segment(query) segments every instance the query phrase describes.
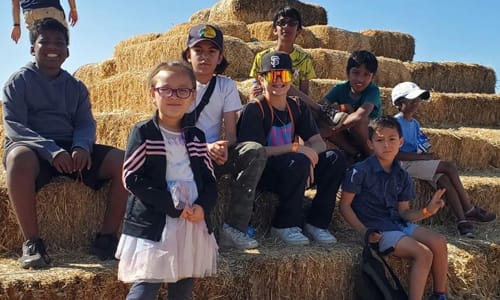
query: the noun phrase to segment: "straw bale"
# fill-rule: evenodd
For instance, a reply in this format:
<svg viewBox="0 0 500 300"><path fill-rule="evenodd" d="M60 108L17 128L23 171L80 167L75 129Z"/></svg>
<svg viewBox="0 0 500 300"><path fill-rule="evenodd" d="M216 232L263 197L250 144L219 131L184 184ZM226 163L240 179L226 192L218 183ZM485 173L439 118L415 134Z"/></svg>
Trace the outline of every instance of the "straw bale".
<svg viewBox="0 0 500 300"><path fill-rule="evenodd" d="M127 142L129 133L133 125L140 121L148 119L152 117L152 110L148 113L146 109L141 113L122 112L106 113L99 113L95 114L95 117L97 125L97 142L103 144L110 145L121 149L125 149Z"/></svg>
<svg viewBox="0 0 500 300"><path fill-rule="evenodd" d="M225 72L226 75L236 80L243 79L247 79L250 70L254 59L254 55L249 46L245 42L238 38L230 36L226 36L224 39L224 48L225 46L224 54L226 58L229 63L229 65Z"/></svg>
<svg viewBox="0 0 500 300"><path fill-rule="evenodd" d="M85 83L87 86L99 81L100 80L100 76L101 74L99 64L95 63L89 63L91 64L86 64L81 66L73 73L74 77L75 77Z"/></svg>
<svg viewBox="0 0 500 300"><path fill-rule="evenodd" d="M381 56L393 58L403 61L412 61L415 50L415 39L410 35L405 33L389 31L375 30L364 30L359 32L363 35L369 37L371 47L370 48L376 56Z"/></svg>
<svg viewBox="0 0 500 300"><path fill-rule="evenodd" d="M376 74L373 80L376 84L382 87L392 87L399 83L403 81L411 81L411 74L402 62L398 60L390 58L382 57L377 57L378 63L378 69Z"/></svg>
<svg viewBox="0 0 500 300"><path fill-rule="evenodd" d="M299 1L292 1L280 0L276 1L256 0L252 1L246 0L221 0L213 5L210 12L209 21L213 22L220 21L241 21L249 24L266 20L272 20L276 11L281 8L288 5L297 9L301 12L303 26L307 26L317 24L327 24L327 16L326 11L324 8L317 5L303 3Z"/></svg>
<svg viewBox="0 0 500 300"><path fill-rule="evenodd" d="M253 55L254 58L257 53L258 53L269 48L277 46L276 45L276 41L254 41L252 42L246 43ZM250 70L250 68L248 71L249 74Z"/></svg>
<svg viewBox="0 0 500 300"><path fill-rule="evenodd" d="M140 112L151 111L152 107L149 97L146 81L147 71L125 71L106 79L102 80L95 84L88 86L93 112L129 111Z"/></svg>
<svg viewBox="0 0 500 300"><path fill-rule="evenodd" d="M246 24L246 23L238 21L219 21L214 23L216 25L220 28L224 35L225 36L232 36L240 39L244 41L245 42L250 42L251 40L251 34Z"/></svg>
<svg viewBox="0 0 500 300"><path fill-rule="evenodd" d="M101 79L107 78L112 76L116 74L116 64L114 59L113 58L102 61L99 65L99 75Z"/></svg>
<svg viewBox="0 0 500 300"><path fill-rule="evenodd" d="M251 38L258 41L276 41L276 36L273 31L273 22L271 21L264 21L260 22L257 22L249 24L247 26L250 32Z"/></svg>
<svg viewBox="0 0 500 300"><path fill-rule="evenodd" d="M140 44L158 39L162 35L159 33L145 33L147 34L136 35L129 38L121 41L115 46L114 50L114 54L113 56L117 57L117 51L120 52L122 48L128 47L133 45Z"/></svg>
<svg viewBox="0 0 500 300"><path fill-rule="evenodd" d="M22 269L18 266L17 257L0 257L0 299L9 299L13 300L22 299L52 300L75 299L124 299L130 286L116 280L116 261L109 261L103 262L93 257L78 252L72 251L70 252L57 253L51 252L50 254L53 261L53 268L42 270L28 270Z"/></svg>
<svg viewBox="0 0 500 300"><path fill-rule="evenodd" d="M205 8L207 9L203 9L196 12L189 18L189 23L204 23L208 22L210 14L210 8Z"/></svg>
<svg viewBox="0 0 500 300"><path fill-rule="evenodd" d="M321 42L321 47L329 49L346 51L351 52L355 50L371 50L370 38L362 34L356 32L352 32L338 28L330 26L324 25L316 25L314 26L309 26L308 28Z"/></svg>
<svg viewBox="0 0 500 300"><path fill-rule="evenodd" d="M114 56L116 62L117 72L149 70L160 62L173 59L180 60L182 51L186 48L187 35L185 31L183 34L166 34L164 37L120 48L116 47Z"/></svg>
<svg viewBox="0 0 500 300"><path fill-rule="evenodd" d="M309 94L312 99L317 101L318 102L323 99L330 90L338 83L342 82L343 81L332 79L325 79L317 78L309 81Z"/></svg>
<svg viewBox="0 0 500 300"><path fill-rule="evenodd" d="M255 79L245 79L247 80L240 81L236 81L237 88L239 92L240 97L242 104L246 104L252 98L252 94L251 93L254 80Z"/></svg>
<svg viewBox="0 0 500 300"><path fill-rule="evenodd" d="M312 58L315 71L317 77L327 79L336 79L341 80L346 77L346 69L349 53L344 51L334 50L328 49L319 48L315 49L304 49Z"/></svg>
<svg viewBox="0 0 500 300"><path fill-rule="evenodd" d="M57 177L39 191L36 196L38 221L41 236L45 239L48 248L53 249L82 250L88 248L96 233L100 228L106 207L106 197L109 189L107 185L98 191L93 190L80 183L65 177ZM0 226L0 251L20 249L23 238L16 220L15 214L8 200L6 189L1 192L0 211L2 218L2 226Z"/></svg>
<svg viewBox="0 0 500 300"><path fill-rule="evenodd" d="M412 81L416 82L421 88L440 92L471 93L495 93L496 77L494 70L492 68L476 64L453 62L410 62L405 64L411 75Z"/></svg>
<svg viewBox="0 0 500 300"><path fill-rule="evenodd" d="M500 168L500 129L461 127L458 128L441 129L433 128L424 128L424 132L428 135L431 140L432 146L432 151L438 153L441 159L454 161L460 169L478 169L491 167Z"/></svg>

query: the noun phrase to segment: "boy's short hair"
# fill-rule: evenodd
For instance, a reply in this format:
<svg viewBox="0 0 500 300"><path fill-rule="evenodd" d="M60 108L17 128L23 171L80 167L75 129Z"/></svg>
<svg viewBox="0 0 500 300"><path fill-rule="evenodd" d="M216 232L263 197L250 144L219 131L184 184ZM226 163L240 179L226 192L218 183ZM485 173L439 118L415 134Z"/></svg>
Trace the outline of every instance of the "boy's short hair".
<svg viewBox="0 0 500 300"><path fill-rule="evenodd" d="M262 74L270 71L279 70L288 70L293 71L293 66L292 61L288 53L281 51L273 51L264 55L261 60L260 73Z"/></svg>
<svg viewBox="0 0 500 300"><path fill-rule="evenodd" d="M277 22L280 17L293 19L298 21L298 29L302 29L302 19L300 14L298 10L292 7L286 6L277 11L274 16L273 21L273 28L277 28Z"/></svg>
<svg viewBox="0 0 500 300"><path fill-rule="evenodd" d="M187 54L190 48L191 48L201 41L210 41L218 48L222 55L222 60L216 67L214 72L217 74L221 74L225 71L229 64L227 60L223 54L223 34L221 30L216 26L208 24L199 24L191 28L188 35L187 47L182 53L182 57L185 62L188 62Z"/></svg>
<svg viewBox="0 0 500 300"><path fill-rule="evenodd" d="M393 105L397 106L399 108L403 99L412 100L419 98L423 100L429 100L430 96L430 91L422 89L416 84L412 82L401 82L395 86L392 90L391 97Z"/></svg>
<svg viewBox="0 0 500 300"><path fill-rule="evenodd" d="M43 30L48 30L60 32L63 34L67 45L69 45L69 39L68 30L65 26L55 19L53 18L46 18L35 21L33 26L33 30L30 31L30 41L32 46L34 45L37 39Z"/></svg>
<svg viewBox="0 0 500 300"><path fill-rule="evenodd" d="M362 65L365 65L366 69L372 73L375 74L378 68L378 62L374 54L369 51L365 50L359 50L352 52L349 58L348 58L346 70L348 74L352 68L358 67Z"/></svg>
<svg viewBox="0 0 500 300"><path fill-rule="evenodd" d="M378 117L370 122L368 129L369 140L370 139L371 141L375 132L384 128L391 128L396 129L399 135L399 137L402 137L402 131L400 123L392 116L388 115L385 115Z"/></svg>

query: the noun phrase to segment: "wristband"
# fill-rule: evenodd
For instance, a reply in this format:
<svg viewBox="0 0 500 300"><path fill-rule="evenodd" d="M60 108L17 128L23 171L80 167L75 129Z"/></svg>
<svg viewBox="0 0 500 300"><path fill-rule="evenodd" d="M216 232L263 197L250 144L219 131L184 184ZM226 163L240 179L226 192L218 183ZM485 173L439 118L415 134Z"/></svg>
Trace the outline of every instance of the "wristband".
<svg viewBox="0 0 500 300"><path fill-rule="evenodd" d="M21 25L18 23L14 23L13 25L14 27L18 27Z"/></svg>
<svg viewBox="0 0 500 300"><path fill-rule="evenodd" d="M298 145L299 147L298 143L293 143L291 150L292 152L296 153L298 149Z"/></svg>
<svg viewBox="0 0 500 300"><path fill-rule="evenodd" d="M422 213L424 217L428 217L432 215L432 213L427 209L429 208L425 207L422 209Z"/></svg>

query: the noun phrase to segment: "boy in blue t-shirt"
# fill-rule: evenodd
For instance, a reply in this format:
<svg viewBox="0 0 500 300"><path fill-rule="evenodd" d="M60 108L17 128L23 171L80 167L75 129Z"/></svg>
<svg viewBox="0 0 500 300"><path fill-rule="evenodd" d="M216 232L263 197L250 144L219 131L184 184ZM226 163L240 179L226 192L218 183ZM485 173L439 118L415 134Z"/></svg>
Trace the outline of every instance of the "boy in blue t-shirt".
<svg viewBox="0 0 500 300"><path fill-rule="evenodd" d="M392 100L394 105L398 107L399 113L395 116L402 128L404 143L400 150L398 157L401 162L402 167L408 172L410 176L416 178L430 182L435 187L439 187L447 189L447 199L457 219L457 228L461 235L469 237L474 237L473 226L471 222L482 223L490 222L496 219L496 215L477 206L472 205L469 197L465 190L458 174L457 168L453 162L440 160L438 155L429 151L431 146L429 140L421 130L420 123L413 117L418 109L422 100L429 100L430 96L429 91L421 89L414 82L402 82L395 86L392 91Z"/></svg>
<svg viewBox="0 0 500 300"><path fill-rule="evenodd" d="M400 124L392 116L381 116L370 123L368 144L375 154L364 161L357 163L347 172L343 185L343 190L340 203L340 210L344 218L355 230L364 236L368 228L380 231L371 234L369 238L370 242L379 244L379 251L386 253L392 252L396 256L413 260L409 278L409 299L422 299L428 275L431 271L434 282L434 293L431 299L445 300L448 264L447 253L447 243L444 236L424 227L412 223L429 217L435 214L444 206L444 202L441 198L446 190L442 189L437 190L427 205L421 210L410 208L410 202L415 199L415 192L411 178L396 159L403 141Z"/></svg>
<svg viewBox="0 0 500 300"><path fill-rule="evenodd" d="M348 81L336 85L330 90L322 101L330 103L335 109L339 109L349 114L342 122L342 127L322 129L321 133L323 137L327 139L346 152L356 160L369 156L372 152L367 144L368 136L368 127L369 121L381 115L381 103L379 87L372 82L378 67L378 63L376 58L370 51L360 50L352 53L348 60L346 69Z"/></svg>

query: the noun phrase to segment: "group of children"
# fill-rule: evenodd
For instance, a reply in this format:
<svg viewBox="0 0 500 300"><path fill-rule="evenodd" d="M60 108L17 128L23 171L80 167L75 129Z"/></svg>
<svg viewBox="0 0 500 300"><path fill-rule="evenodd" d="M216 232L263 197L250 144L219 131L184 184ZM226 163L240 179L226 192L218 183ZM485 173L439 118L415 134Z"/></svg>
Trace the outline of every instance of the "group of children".
<svg viewBox="0 0 500 300"><path fill-rule="evenodd" d="M90 250L102 259L119 258L118 279L133 283L126 299L154 299L163 281L168 283L168 299L187 299L192 294L193 278L213 275L216 271L218 246L214 236L210 216L217 199L217 178L228 173L230 177L230 198L219 238L220 245L246 249L259 247L258 241L247 233L257 189L272 191L278 195L279 203L272 221L271 234L289 245L304 245L312 241L323 244L335 244L336 238L328 229L333 213L337 192L342 183L340 210L346 221L362 235L370 228L378 230L370 239L379 243L380 251L415 260L410 271L410 299L421 299L429 271L434 275L434 299L446 299L447 250L445 237L413 222L435 215L444 205L444 194L458 219L458 231L465 236L473 236L472 222L490 222L497 216L472 204L461 183L456 169L451 162L441 161L422 144L424 134L413 116L420 102L429 99L430 93L407 81L394 87L391 99L401 112L395 117L381 115L380 90L372 81L377 69L377 60L373 54L364 50L352 52L347 64L347 82L335 86L325 97L321 106L309 97L309 80L315 76L311 58L294 43L302 22L297 10L287 7L278 11L273 21L274 32L278 37L277 47L257 54L251 73L258 83L252 92L256 98L243 107L234 81L222 75L228 64L224 56L223 34L217 27L207 24L192 26L182 60L159 63L148 76L149 99L156 109L151 119L133 125L125 151L95 143L96 128L86 87L60 67L68 55L68 29L53 18L37 21L31 33L32 53L36 60L13 75L4 87L3 114L6 142L4 158L9 195L25 239L20 264L25 268L46 266L51 262L38 231L34 193L54 176L61 175L83 178L84 183L97 190L105 180L111 180L110 201L103 225ZM411 177L427 180L439 188L424 209L413 209L410 204L416 197ZM303 213L304 190L316 185L316 194L308 211ZM339 149L327 149L324 139L331 140ZM123 229L119 242L116 235L123 219ZM329 125L319 122L326 115Z"/></svg>

